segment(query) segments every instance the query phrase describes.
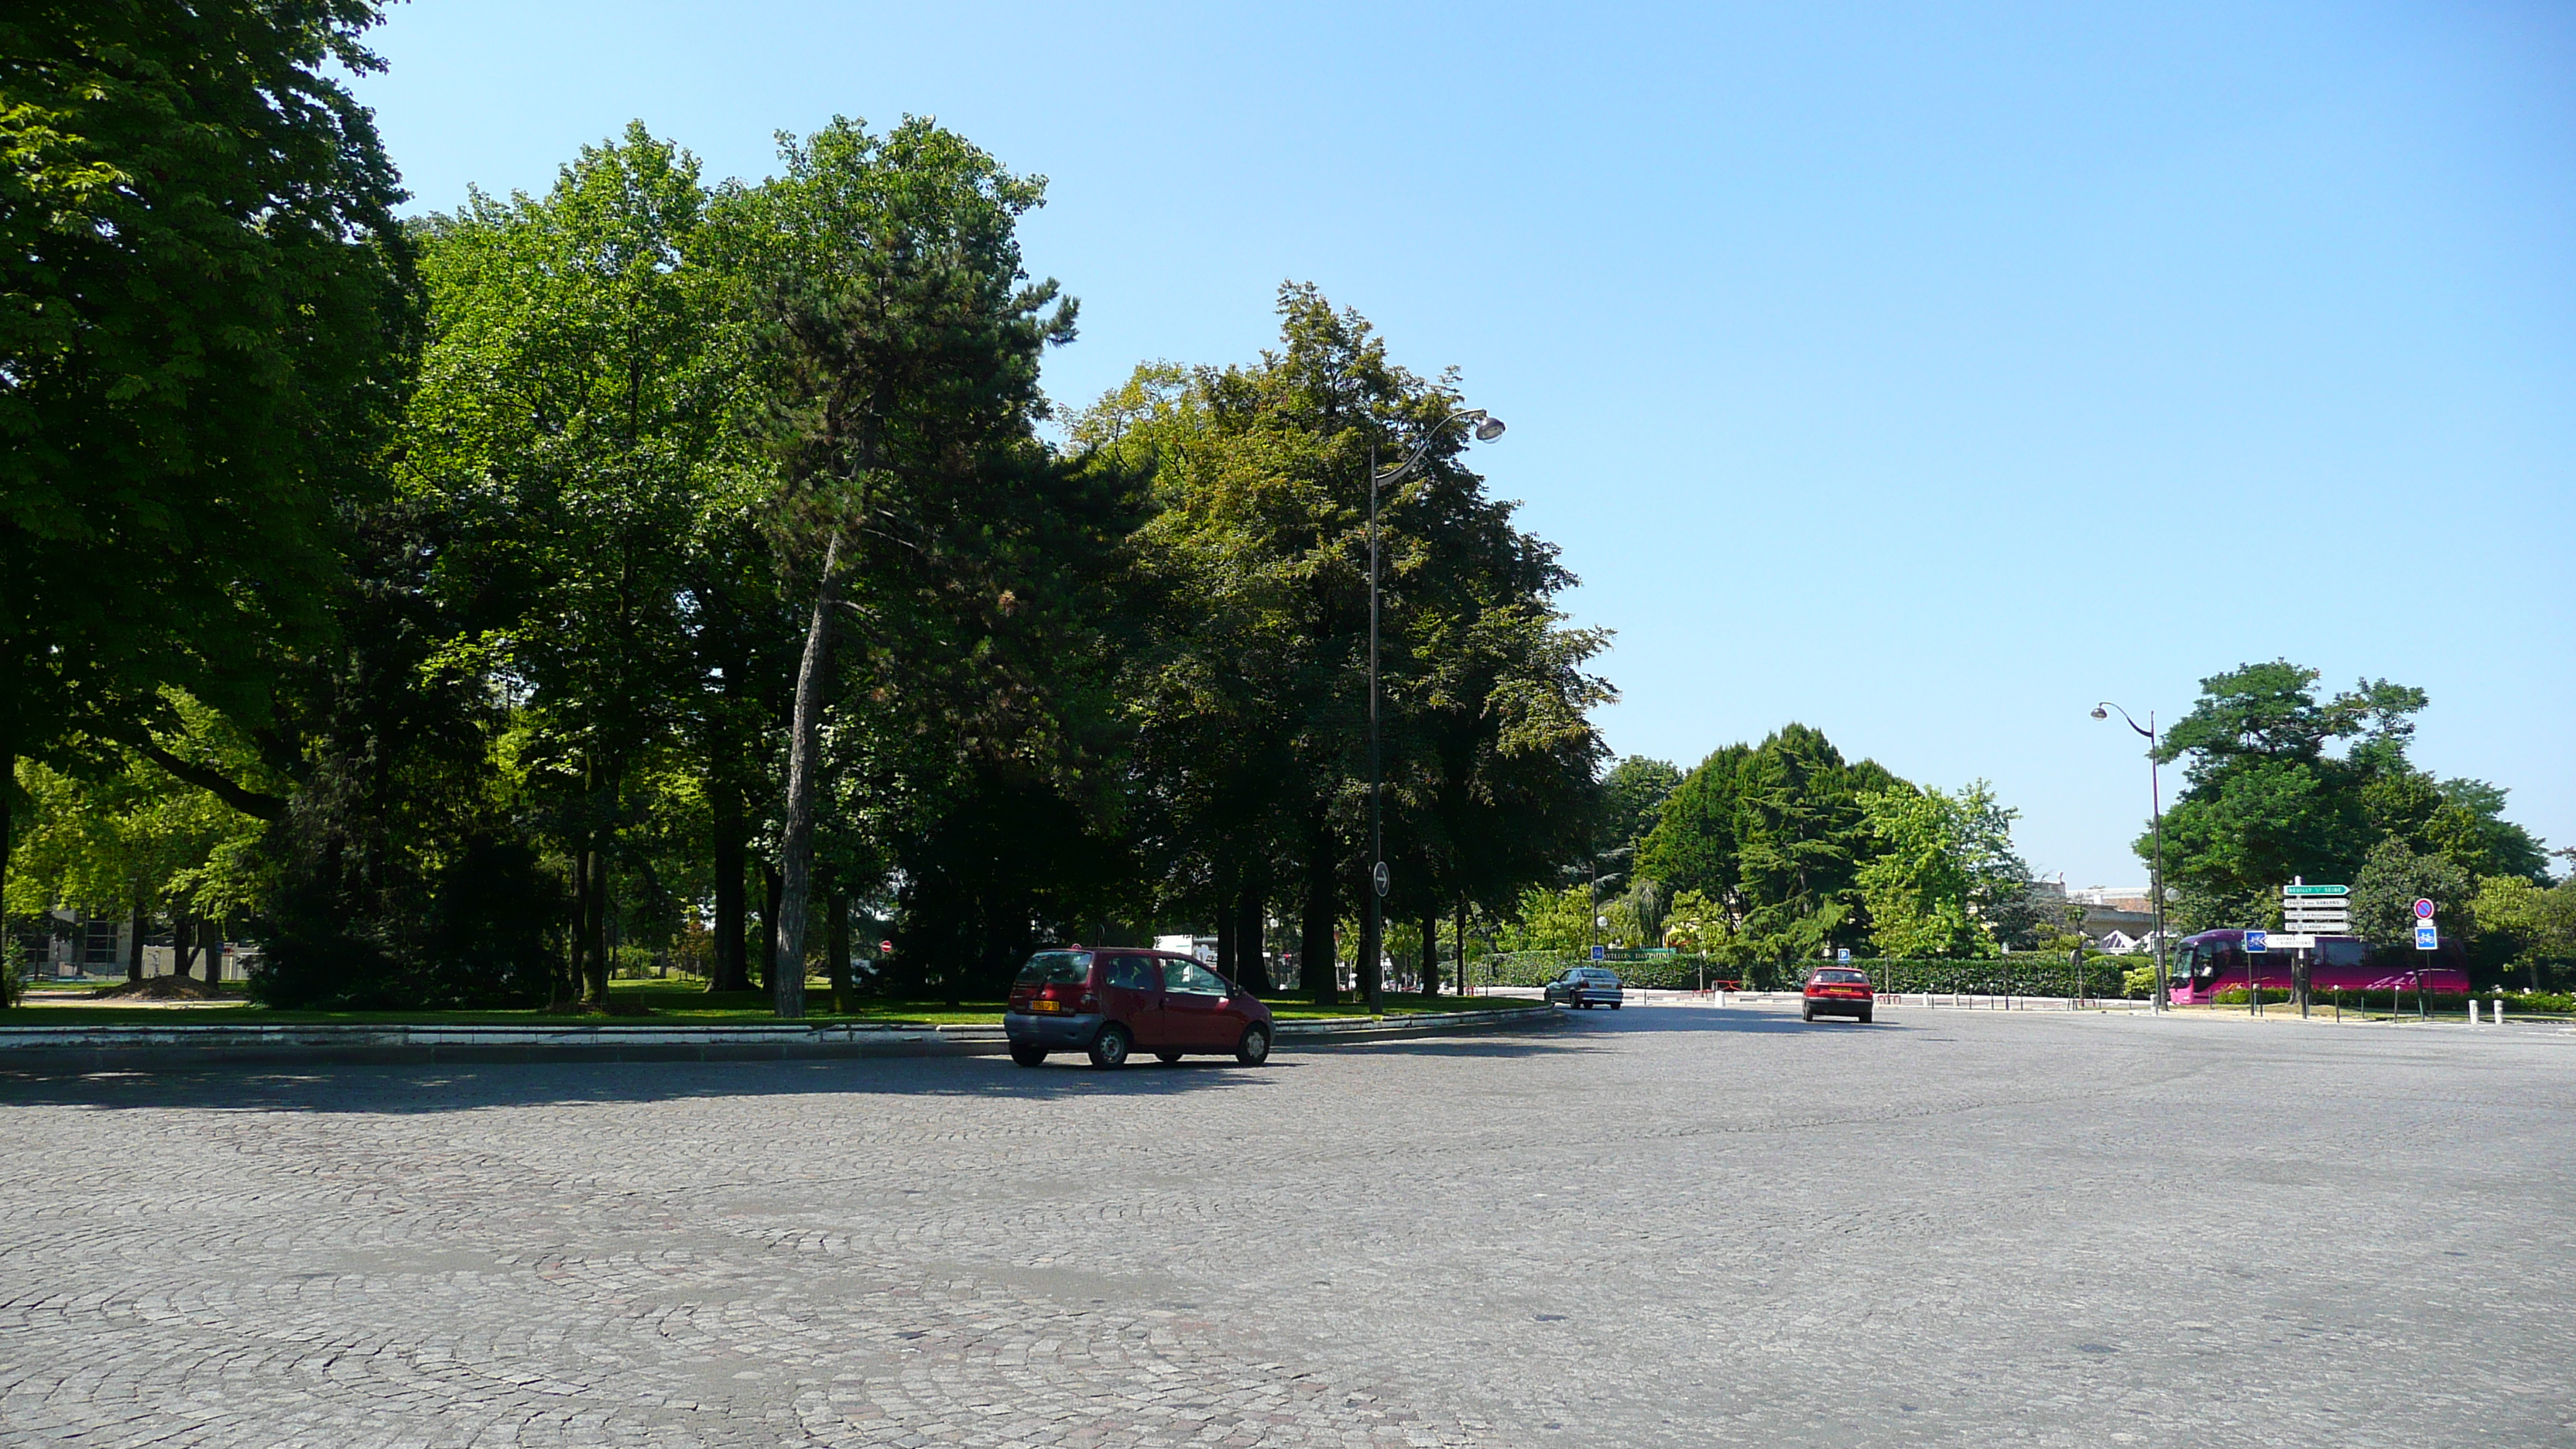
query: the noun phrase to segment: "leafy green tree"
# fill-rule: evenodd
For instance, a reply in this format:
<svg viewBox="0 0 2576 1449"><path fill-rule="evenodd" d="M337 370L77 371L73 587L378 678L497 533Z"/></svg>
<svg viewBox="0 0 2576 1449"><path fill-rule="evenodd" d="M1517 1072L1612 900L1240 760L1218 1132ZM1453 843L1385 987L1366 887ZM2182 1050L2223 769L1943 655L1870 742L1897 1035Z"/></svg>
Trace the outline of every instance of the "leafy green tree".
<svg viewBox="0 0 2576 1449"><path fill-rule="evenodd" d="M2409 939L2414 925L2413 902L2419 898L2432 900L2442 918L2465 925L2470 917L2466 908L2477 891L2469 874L2441 855L2417 853L2403 840L2392 835L2372 847L2351 882L2350 906L2353 933L2371 941L2392 945Z"/></svg>
<svg viewBox="0 0 2576 1449"><path fill-rule="evenodd" d="M1811 956L1837 945L1859 946L1869 938L1869 917L1858 886L1858 870L1880 850L1861 800L1903 783L1874 761L1847 762L1820 731L1792 723L1755 746L1729 746L1710 755L1674 792L1640 850L1639 870L1677 892L1690 891L1725 907L1733 932L1759 957L1779 961Z"/></svg>
<svg viewBox="0 0 2576 1449"><path fill-rule="evenodd" d="M1683 774L1669 762L1631 755L1620 760L1603 776L1599 788L1599 825L1594 837L1593 853L1605 859L1631 859L1636 845L1658 824L1664 803L1680 785Z"/></svg>
<svg viewBox="0 0 2576 1449"><path fill-rule="evenodd" d="M2426 699L2421 691L2380 681L2320 701L2314 688L2318 672L2276 660L2202 680L2202 697L2190 714L2166 731L2157 756L2162 762L2185 761L2185 787L2163 821L2165 878L2180 897L2170 916L2183 931L2267 919L2280 887L2296 878L2349 882L2380 832L2363 798L2372 785L2405 771L2404 748ZM2142 835L2141 857L2152 851Z"/></svg>
<svg viewBox="0 0 2576 1449"><path fill-rule="evenodd" d="M1075 715L1036 706L1050 660L1045 626L1079 612L1085 595L1058 546L1093 542L1115 496L1086 471L1059 466L1033 434L1048 407L1037 383L1042 352L1073 337L1075 308L1051 281L1030 284L1021 266L1016 222L1043 199L1043 179L1015 176L970 143L924 119L909 119L880 137L845 119L782 149L783 175L732 200L754 278L752 313L772 447L786 485L784 544L811 607L796 679L779 850L784 892L774 940L783 966L774 984L780 1015L801 1015L803 938L820 785L819 729L834 689L833 646L846 621L860 621L860 649L931 674L921 685L943 703L935 718L964 725L944 787L976 778L978 760L1028 763L1064 741L1056 726Z"/></svg>
<svg viewBox="0 0 2576 1449"><path fill-rule="evenodd" d="M17 783L30 801L17 870L8 884L7 915L25 918L62 906L98 916L130 915L135 925L128 978L141 979L141 939L156 920L169 919L174 932L174 974L187 975L196 940L220 941L219 922L252 898L249 858L261 826L203 790L180 783L156 765L131 757L123 768L108 774L72 774L29 760L18 765ZM220 963L209 953L206 979L215 981Z"/></svg>
<svg viewBox="0 0 2576 1449"><path fill-rule="evenodd" d="M2541 847L2528 833L2501 818L2504 791L2482 781L2438 781L2411 765L2405 753L2426 698L2421 690L2374 680L2320 699L2314 670L2275 660L2205 679L2195 709L2165 733L2158 758L2185 761L2185 788L2164 817L2165 877L2179 898L2169 915L2182 932L2277 919L2278 889L2295 879L2351 883L2381 841L2399 840L2409 856L2431 856L2465 876L2493 873L2540 876ZM2135 845L2142 861L2152 857L2152 834L2143 832Z"/></svg>
<svg viewBox="0 0 2576 1449"><path fill-rule="evenodd" d="M2510 961L2527 972L2527 983L2534 991L2543 988L2543 967L2562 967L2576 960L2576 875L2545 888L2518 874L2483 878L2470 904L2470 919L2481 936L2506 945Z"/></svg>
<svg viewBox="0 0 2576 1449"><path fill-rule="evenodd" d="M405 425L406 483L455 512L459 523L438 564L438 583L477 632L471 646L484 672L525 686L516 726L522 780L547 804L572 865L576 917L570 964L585 1000L605 1003L613 860L647 754L683 736L703 691L674 685L693 677L692 556L708 515L744 485L739 331L729 320L737 283L706 219L708 199L693 158L633 123L617 144L585 148L544 197L474 195L465 207L421 228L421 271L430 297L430 343Z"/></svg>
<svg viewBox="0 0 2576 1449"><path fill-rule="evenodd" d="M1506 951L1580 951L1599 937L1593 902L1586 885L1568 887L1530 887L1524 890L1498 933L1498 944Z"/></svg>
<svg viewBox="0 0 2576 1449"><path fill-rule="evenodd" d="M2009 823L2018 813L2000 806L1987 782L1978 780L1954 795L1934 787L1902 786L1862 796L1865 819L1880 851L1860 867L1855 883L1870 915L1872 942L1883 955L1907 958L1981 957L1995 955L2001 940L1997 924L2006 907L2028 895L2028 871L2012 848Z"/></svg>
<svg viewBox="0 0 2576 1449"><path fill-rule="evenodd" d="M1550 597L1571 582L1548 545L1520 531L1462 460L1455 388L1394 367L1366 320L1293 283L1280 291L1281 341L1256 367L1144 370L1084 417L1075 437L1110 462L1152 476L1156 511L1137 538L1140 634L1122 693L1135 700L1137 836L1148 860L1163 861L1208 910L1258 915L1259 897L1280 886L1294 902L1307 991L1332 1000L1341 904L1365 889L1369 474L1436 428L1423 467L1381 495L1385 853L1395 882L1388 909L1436 939L1435 915L1504 904L1581 848L1601 746L1587 714L1608 688L1583 670L1603 636L1566 628ZM1375 987L1377 943L1358 941L1363 988Z"/></svg>
<svg viewBox="0 0 2576 1449"><path fill-rule="evenodd" d="M25 0L0 19L0 379L0 575L0 756L56 759L74 736L141 738L172 725L160 691L171 685L250 724L264 723L277 648L326 636L342 503L372 490L369 465L406 374L412 314L402 240L389 211L401 196L369 117L331 73L375 70L358 37L376 16L367 0L179 4L156 0ZM0 876L7 868L9 790L0 789Z"/></svg>

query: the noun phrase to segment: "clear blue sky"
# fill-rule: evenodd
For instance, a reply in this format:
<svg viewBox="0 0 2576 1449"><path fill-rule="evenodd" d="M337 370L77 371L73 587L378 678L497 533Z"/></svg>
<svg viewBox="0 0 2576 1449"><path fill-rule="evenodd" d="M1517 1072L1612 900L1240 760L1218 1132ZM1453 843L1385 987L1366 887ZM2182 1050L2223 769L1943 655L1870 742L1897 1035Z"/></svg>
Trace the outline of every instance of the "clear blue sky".
<svg viewBox="0 0 2576 1449"><path fill-rule="evenodd" d="M2085 716L2098 697L2176 717L2209 673L2272 656L2429 689L2418 760L2509 786L2513 816L2563 846L2576 826L2576 8L2558 4L2074 5L1210 5L412 0L376 36L392 71L360 84L422 209L457 205L468 187L541 189L573 151L639 117L725 175L767 175L773 130L931 113L1052 188L1024 235L1030 265L1082 298L1083 336L1046 373L1059 402L1086 403L1142 360L1248 360L1270 337L1276 284L1302 278L1373 318L1416 371L1460 365L1470 397L1512 425L1479 459L1585 581L1567 606L1620 635L1604 666L1625 697L1604 719L1614 746L1683 763L1796 719L1920 782L1995 781L2033 866L2080 884L2143 881L2127 846L2147 815L2144 761L2123 731Z"/></svg>

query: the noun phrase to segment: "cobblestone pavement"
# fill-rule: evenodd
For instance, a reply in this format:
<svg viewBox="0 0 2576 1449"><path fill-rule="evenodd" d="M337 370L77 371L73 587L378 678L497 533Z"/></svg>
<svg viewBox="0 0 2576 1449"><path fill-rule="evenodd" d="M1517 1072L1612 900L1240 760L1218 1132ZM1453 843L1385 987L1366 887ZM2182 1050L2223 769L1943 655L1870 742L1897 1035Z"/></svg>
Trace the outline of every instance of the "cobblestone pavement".
<svg viewBox="0 0 2576 1449"><path fill-rule="evenodd" d="M1884 1009L1877 1026L1801 1025L1786 1012L1675 1006L1583 1014L1548 1032L1280 1054L1271 1065L1018 1070L1002 1059L184 1074L0 1081L0 1440L12 1446L1640 1445L2575 1445L2576 1036L2546 1028L2347 1027Z"/></svg>

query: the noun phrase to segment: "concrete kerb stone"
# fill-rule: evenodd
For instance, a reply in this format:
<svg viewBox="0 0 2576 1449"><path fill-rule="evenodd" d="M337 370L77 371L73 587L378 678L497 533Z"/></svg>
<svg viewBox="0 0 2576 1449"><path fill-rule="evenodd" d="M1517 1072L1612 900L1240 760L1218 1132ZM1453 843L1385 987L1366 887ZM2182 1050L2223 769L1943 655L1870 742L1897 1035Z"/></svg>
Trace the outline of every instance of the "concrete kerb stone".
<svg viewBox="0 0 2576 1449"><path fill-rule="evenodd" d="M713 1062L998 1055L1007 1050L1007 1037L999 1024L778 1024L716 1027L632 1025L501 1026L307 1025L153 1025L0 1027L0 1072L68 1073L264 1064L426 1065L561 1062ZM1466 1032L1530 1028L1555 1018L1553 1007L1431 1014L1393 1018L1352 1017L1278 1022L1279 1044L1317 1047Z"/></svg>

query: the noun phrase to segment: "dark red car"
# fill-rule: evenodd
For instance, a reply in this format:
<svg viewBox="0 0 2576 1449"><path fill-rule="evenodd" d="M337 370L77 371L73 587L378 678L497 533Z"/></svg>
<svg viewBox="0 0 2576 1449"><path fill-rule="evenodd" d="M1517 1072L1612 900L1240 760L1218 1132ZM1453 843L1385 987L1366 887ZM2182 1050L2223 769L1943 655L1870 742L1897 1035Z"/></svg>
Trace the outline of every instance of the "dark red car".
<svg viewBox="0 0 2576 1449"><path fill-rule="evenodd" d="M1869 977L1862 971L1846 966L1824 966L1814 970L1804 982L1803 1019L1811 1023L1820 1015L1850 1016L1865 1024L1872 1021L1875 992Z"/></svg>
<svg viewBox="0 0 2576 1449"><path fill-rule="evenodd" d="M1190 1054L1230 1054L1247 1066L1265 1061L1276 1033L1271 1013L1262 1002L1189 956L1130 948L1085 948L1079 946L1036 953L1018 975L1009 995L1004 1022L1013 1060L1023 1066L1039 1066L1052 1051L1085 1051L1095 1067L1122 1067L1132 1051L1143 1050L1168 1063Z"/></svg>

